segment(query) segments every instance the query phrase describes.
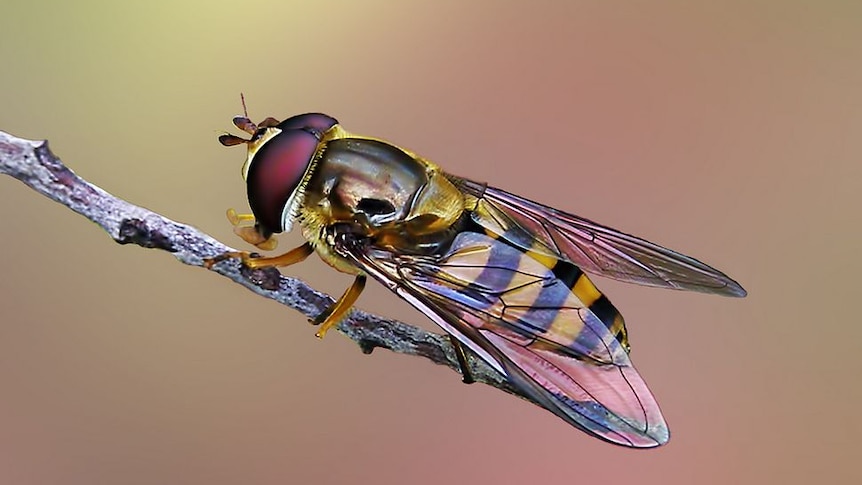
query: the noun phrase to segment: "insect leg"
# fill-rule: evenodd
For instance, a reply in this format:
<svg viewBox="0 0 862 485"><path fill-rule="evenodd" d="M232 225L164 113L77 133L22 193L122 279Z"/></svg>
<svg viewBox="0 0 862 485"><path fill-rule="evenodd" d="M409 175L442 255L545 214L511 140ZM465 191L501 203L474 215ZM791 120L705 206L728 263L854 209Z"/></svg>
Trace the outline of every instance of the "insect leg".
<svg viewBox="0 0 862 485"><path fill-rule="evenodd" d="M313 319L311 323L315 325L321 325L321 327L315 335L322 339L330 328L341 321L358 298L365 286L367 277L361 274L356 276L354 282L336 302Z"/></svg>
<svg viewBox="0 0 862 485"><path fill-rule="evenodd" d="M459 341L455 337L450 334L449 339L455 353L462 375L462 382L466 384L471 384L475 382L466 354L465 350Z"/></svg>
<svg viewBox="0 0 862 485"><path fill-rule="evenodd" d="M307 242L300 246L279 256L271 257L252 258L248 252L227 252L213 258L206 258L204 261L204 266L210 268L215 264L222 261L233 258L241 258L243 264L252 269L267 267L275 267L288 266L303 261L314 251L310 243Z"/></svg>
<svg viewBox="0 0 862 485"><path fill-rule="evenodd" d="M248 243L266 251L275 249L277 245L277 240L273 235L262 234L255 225L255 217L251 214L238 214L233 208L229 208L226 214L229 221L234 227L234 233Z"/></svg>
<svg viewBox="0 0 862 485"><path fill-rule="evenodd" d="M254 215L250 214L238 214L236 210L232 208L229 208L226 213L226 215L229 221L233 226L237 226L244 222L249 222L253 223L255 220Z"/></svg>
<svg viewBox="0 0 862 485"><path fill-rule="evenodd" d="M234 233L246 242L255 246L262 250L267 251L274 250L277 246L278 241L273 235L265 238L261 235L257 228L253 226L244 226L242 227L238 226L234 228Z"/></svg>
<svg viewBox="0 0 862 485"><path fill-rule="evenodd" d="M248 253L241 253L241 257L245 265L253 269L267 267L279 267L288 266L305 260L314 251L310 243L307 242L302 245L281 255L273 257L253 258L249 257Z"/></svg>

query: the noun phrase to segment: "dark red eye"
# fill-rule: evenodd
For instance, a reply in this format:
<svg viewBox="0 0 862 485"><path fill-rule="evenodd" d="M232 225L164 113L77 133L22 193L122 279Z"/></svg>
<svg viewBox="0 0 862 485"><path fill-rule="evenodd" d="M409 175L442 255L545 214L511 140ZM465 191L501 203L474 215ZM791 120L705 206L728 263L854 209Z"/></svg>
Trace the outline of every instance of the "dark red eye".
<svg viewBox="0 0 862 485"><path fill-rule="evenodd" d="M249 204L258 222L263 228L275 233L283 232L282 215L289 198L299 186L309 165L313 158L319 141L313 134L303 130L295 129L280 133L263 145L254 156L247 173L247 185Z"/></svg>
<svg viewBox="0 0 862 485"><path fill-rule="evenodd" d="M319 113L306 113L308 114L297 115L287 119L280 123L277 127L283 130L302 129L323 134L339 121L327 115Z"/></svg>

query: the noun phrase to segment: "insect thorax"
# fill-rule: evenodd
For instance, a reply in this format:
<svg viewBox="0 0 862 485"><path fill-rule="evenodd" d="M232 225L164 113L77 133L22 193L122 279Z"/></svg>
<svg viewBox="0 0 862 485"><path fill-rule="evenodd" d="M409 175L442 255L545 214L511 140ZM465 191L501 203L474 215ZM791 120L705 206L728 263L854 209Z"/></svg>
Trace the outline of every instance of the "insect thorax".
<svg viewBox="0 0 862 485"><path fill-rule="evenodd" d="M317 247L326 242L321 240L321 232L324 228L341 223L349 224L359 237L371 237L376 245L400 252L433 252L452 238L450 229L464 212L464 198L460 191L443 175L435 165L404 150L379 140L349 136L328 141L318 161L314 172L306 188L306 195L300 215L305 236Z"/></svg>

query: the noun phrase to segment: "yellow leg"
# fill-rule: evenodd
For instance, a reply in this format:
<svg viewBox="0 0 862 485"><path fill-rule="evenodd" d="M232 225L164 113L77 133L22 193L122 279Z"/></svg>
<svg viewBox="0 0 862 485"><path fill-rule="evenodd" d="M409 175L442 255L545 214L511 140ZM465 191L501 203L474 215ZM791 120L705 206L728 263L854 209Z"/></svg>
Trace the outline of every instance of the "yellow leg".
<svg viewBox="0 0 862 485"><path fill-rule="evenodd" d="M302 245L281 255L273 257L252 258L245 252L241 257L245 265L253 269L267 267L282 267L291 265L303 261L314 252L310 243L307 242Z"/></svg>
<svg viewBox="0 0 862 485"><path fill-rule="evenodd" d="M235 209L229 208L226 213L227 217L229 221L233 226L237 226L245 222L249 222L254 223L255 219L254 215L250 214L238 214Z"/></svg>
<svg viewBox="0 0 862 485"><path fill-rule="evenodd" d="M204 261L204 266L209 269L215 264L222 261L233 258L241 258L243 264L250 268L254 269L268 267L279 267L288 266L303 261L314 251L310 243L307 242L300 246L279 256L271 257L252 258L248 252L241 251L237 252L227 252L213 258L206 258Z"/></svg>
<svg viewBox="0 0 862 485"><path fill-rule="evenodd" d="M233 229L234 233L246 242L255 246L262 250L267 251L274 250L277 246L277 240L273 235L265 239L260 234L256 227L242 226L238 226Z"/></svg>
<svg viewBox="0 0 862 485"><path fill-rule="evenodd" d="M353 283L335 303L315 318L311 323L322 326L314 336L322 339L330 328L338 324L344 317L356 301L365 287L366 279L366 275L357 275Z"/></svg>
<svg viewBox="0 0 862 485"><path fill-rule="evenodd" d="M265 238L260 233L254 225L255 219L254 214L238 214L233 208L229 208L226 214L229 221L234 227L234 233L248 243L254 245L260 249L266 251L274 250L277 246L277 240L273 235Z"/></svg>

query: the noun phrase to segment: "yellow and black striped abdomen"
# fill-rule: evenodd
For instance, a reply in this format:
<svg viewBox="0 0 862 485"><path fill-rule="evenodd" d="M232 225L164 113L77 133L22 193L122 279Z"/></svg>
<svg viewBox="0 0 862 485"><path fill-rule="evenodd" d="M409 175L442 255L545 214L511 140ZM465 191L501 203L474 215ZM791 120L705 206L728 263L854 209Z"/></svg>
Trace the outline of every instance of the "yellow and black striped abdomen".
<svg viewBox="0 0 862 485"><path fill-rule="evenodd" d="M551 269L554 275L568 287L572 292L606 327L627 352L630 350L625 323L622 315L604 294L597 288L583 271L574 264L564 260L557 260Z"/></svg>
<svg viewBox="0 0 862 485"><path fill-rule="evenodd" d="M420 272L408 276L424 291L439 299L445 299L465 307L480 317L468 322L473 326L508 335L515 343L539 351L550 351L562 353L598 364L627 363L628 342L622 317L609 301L575 265L533 249L525 249L494 233L474 226L456 236L450 249L433 265L421 265Z"/></svg>

